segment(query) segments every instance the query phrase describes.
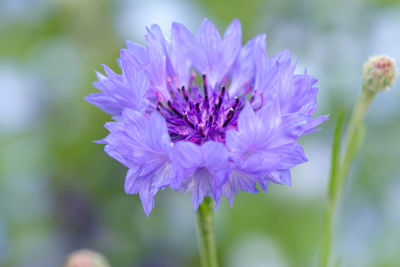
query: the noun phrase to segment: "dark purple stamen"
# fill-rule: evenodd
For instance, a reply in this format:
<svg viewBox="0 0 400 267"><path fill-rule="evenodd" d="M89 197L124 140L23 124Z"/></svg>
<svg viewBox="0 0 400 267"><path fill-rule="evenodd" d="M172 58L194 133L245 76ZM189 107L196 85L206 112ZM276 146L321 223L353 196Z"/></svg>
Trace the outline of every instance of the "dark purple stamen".
<svg viewBox="0 0 400 267"><path fill-rule="evenodd" d="M235 112L233 108L231 108L228 113L226 117L226 119L223 124L223 128L224 126L225 128L232 119L234 115L234 111Z"/></svg>
<svg viewBox="0 0 400 267"><path fill-rule="evenodd" d="M159 100L157 104L157 110L160 110L160 108L166 109L167 108L164 103Z"/></svg>
<svg viewBox="0 0 400 267"><path fill-rule="evenodd" d="M223 86L220 94L218 100L218 105L217 103L216 109L220 109L221 105L222 105L223 99L225 92L225 86Z"/></svg>
<svg viewBox="0 0 400 267"><path fill-rule="evenodd" d="M168 105L169 107L178 117L182 119L183 117L183 115L174 107L173 106L171 100L168 100Z"/></svg>
<svg viewBox="0 0 400 267"><path fill-rule="evenodd" d="M213 122L213 117L211 114L209 117L209 122L211 126Z"/></svg>
<svg viewBox="0 0 400 267"><path fill-rule="evenodd" d="M181 86L175 89L175 94L167 101L163 101L160 95L156 93L157 104L156 108L166 120L169 133L172 141L187 140L199 144L201 144L209 140L221 142L225 142L225 133L227 129L237 129L238 118L237 114L244 108L242 104L245 100L245 97L254 97L254 95L245 94L240 97L236 97L231 101L228 95L227 97L225 83L211 88L207 82L206 74L202 74L202 85L198 86L192 84L195 80L195 76L191 76L189 87ZM220 88L219 93L216 88Z"/></svg>
<svg viewBox="0 0 400 267"><path fill-rule="evenodd" d="M234 109L236 109L237 105L238 107L239 101L239 99L236 95L235 98L235 102L233 106L231 107Z"/></svg>
<svg viewBox="0 0 400 267"><path fill-rule="evenodd" d="M185 122L193 129L195 129L194 125L189 119L187 113L185 113L184 118Z"/></svg>
<svg viewBox="0 0 400 267"><path fill-rule="evenodd" d="M181 91L182 95L183 95L186 102L190 101L189 100L189 96L187 94L184 86L182 86Z"/></svg>
<svg viewBox="0 0 400 267"><path fill-rule="evenodd" d="M200 104L198 101L195 106L196 108L196 112L198 113L202 112L200 110Z"/></svg>
<svg viewBox="0 0 400 267"><path fill-rule="evenodd" d="M222 86L220 97L223 97L225 93L226 87L224 86Z"/></svg>
<svg viewBox="0 0 400 267"><path fill-rule="evenodd" d="M201 136L203 139L205 136L204 131L202 126L199 126L200 137Z"/></svg>
<svg viewBox="0 0 400 267"><path fill-rule="evenodd" d="M207 83L206 74L203 73L202 75L203 83L204 99L205 97L206 102L208 102L208 92Z"/></svg>

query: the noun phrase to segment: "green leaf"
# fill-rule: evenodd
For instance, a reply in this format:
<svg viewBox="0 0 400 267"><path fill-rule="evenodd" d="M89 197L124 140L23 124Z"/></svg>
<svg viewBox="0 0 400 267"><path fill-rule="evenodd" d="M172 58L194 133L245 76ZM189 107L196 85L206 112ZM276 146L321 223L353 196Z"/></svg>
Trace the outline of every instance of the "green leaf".
<svg viewBox="0 0 400 267"><path fill-rule="evenodd" d="M336 195L336 191L338 187L339 183L339 179L340 161L340 150L342 135L343 124L344 124L345 113L344 109L339 112L338 118L335 129L332 147L331 158L331 168L329 186L329 198L332 199Z"/></svg>

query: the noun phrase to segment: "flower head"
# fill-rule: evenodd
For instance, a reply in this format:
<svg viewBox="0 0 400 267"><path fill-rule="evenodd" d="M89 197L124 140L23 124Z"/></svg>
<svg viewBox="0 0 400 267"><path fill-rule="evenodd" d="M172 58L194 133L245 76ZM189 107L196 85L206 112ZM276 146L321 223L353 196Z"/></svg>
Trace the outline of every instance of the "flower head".
<svg viewBox="0 0 400 267"><path fill-rule="evenodd" d="M252 193L258 192L257 182L264 191L270 182L291 185L290 168L307 161L302 148L297 142L299 137L316 131L315 127L326 120L327 116L311 117L316 110L317 88L313 87L317 81L305 72L301 74L295 74L296 63L292 63L288 50L269 58L265 51L265 34L259 34L242 47L241 40L241 28L239 20L235 20L230 24L222 37L209 19L204 19L196 36L192 35L183 25L176 23L172 24L171 36L169 40L164 37L158 25L153 25L147 30L146 47L127 41L127 49L121 50L121 64L122 74L117 74L104 66L105 75L97 73L98 79L93 85L102 92L89 95L86 100L114 116L115 121L105 124L110 134L98 143L105 143L105 152L129 168L125 188L127 193L139 194L147 216L153 207L155 194L166 187L189 193L195 211L205 196L211 196L218 204L223 194L233 204L233 195L242 190Z"/></svg>
<svg viewBox="0 0 400 267"><path fill-rule="evenodd" d="M105 257L101 254L97 252L85 249L83 249L74 252L70 254L66 260L66 261L63 266L66 267L110 267L110 265Z"/></svg>
<svg viewBox="0 0 400 267"><path fill-rule="evenodd" d="M373 56L368 59L363 66L363 84L365 89L374 92L382 91L387 90L392 86L397 76L396 69L395 61L391 58L386 56L381 55L379 56Z"/></svg>

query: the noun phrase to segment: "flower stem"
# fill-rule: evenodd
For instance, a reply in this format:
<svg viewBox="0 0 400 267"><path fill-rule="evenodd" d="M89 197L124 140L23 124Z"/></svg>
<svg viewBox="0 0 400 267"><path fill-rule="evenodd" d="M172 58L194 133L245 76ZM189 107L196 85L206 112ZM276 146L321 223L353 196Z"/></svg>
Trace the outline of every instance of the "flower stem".
<svg viewBox="0 0 400 267"><path fill-rule="evenodd" d="M199 243L201 263L202 267L218 267L217 258L215 237L214 236L214 213L213 208L214 204L211 198L206 197L201 205L200 205L196 214L197 224Z"/></svg>
<svg viewBox="0 0 400 267"><path fill-rule="evenodd" d="M340 202L341 195L349 172L354 159L360 148L364 137L365 131L363 121L367 110L376 93L369 90L364 89L354 109L347 128L346 135L347 140L344 149L343 159L341 162L340 151L340 143L343 120L342 116L339 117L338 123L335 132L332 153L332 162L329 189L329 199L325 211L324 225L321 249L320 254L320 267L327 267L329 263L332 239L332 228L335 212Z"/></svg>

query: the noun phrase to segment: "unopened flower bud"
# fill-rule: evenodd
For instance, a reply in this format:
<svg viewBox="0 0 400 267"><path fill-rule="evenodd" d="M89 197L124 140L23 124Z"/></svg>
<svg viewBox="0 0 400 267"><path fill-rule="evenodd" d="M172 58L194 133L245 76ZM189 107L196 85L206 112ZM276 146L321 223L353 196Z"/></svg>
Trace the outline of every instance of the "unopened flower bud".
<svg viewBox="0 0 400 267"><path fill-rule="evenodd" d="M104 256L94 251L84 249L72 253L69 255L64 265L64 267L110 267L109 263L107 261Z"/></svg>
<svg viewBox="0 0 400 267"><path fill-rule="evenodd" d="M363 87L365 90L369 90L373 92L377 92L386 90L390 88L393 84L397 75L396 70L395 60L386 56L380 55L378 56L373 56L368 59L365 63L363 67Z"/></svg>

